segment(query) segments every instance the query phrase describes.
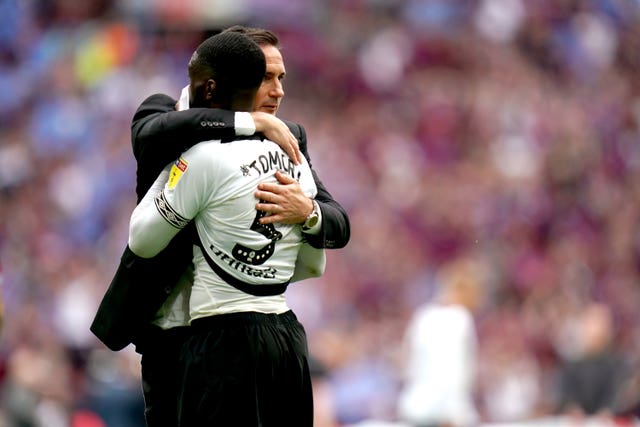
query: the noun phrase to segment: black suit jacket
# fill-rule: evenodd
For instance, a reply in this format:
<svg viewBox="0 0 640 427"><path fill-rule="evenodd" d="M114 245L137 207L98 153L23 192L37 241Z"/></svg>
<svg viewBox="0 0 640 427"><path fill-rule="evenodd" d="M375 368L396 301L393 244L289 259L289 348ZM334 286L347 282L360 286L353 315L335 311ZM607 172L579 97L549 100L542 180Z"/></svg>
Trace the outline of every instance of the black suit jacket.
<svg viewBox="0 0 640 427"><path fill-rule="evenodd" d="M92 332L112 350L120 350L132 342L143 348L151 320L192 260L193 229L188 227L179 233L159 255L150 259L139 258L126 247L117 270L102 300L91 326ZM136 190L138 202L142 199L162 169L184 151L198 142L213 139L233 139L235 135L234 113L226 110L196 108L178 112L174 110L176 101L169 96L158 94L149 97L143 102L134 115L132 123L132 148L138 165ZM319 235L305 235L308 243L317 248L340 248L346 245L350 237L350 224L345 210L333 198L312 169L318 192L316 199L322 212L322 230ZM301 151L311 165L307 148L306 132L302 126L291 122L285 122L298 139Z"/></svg>

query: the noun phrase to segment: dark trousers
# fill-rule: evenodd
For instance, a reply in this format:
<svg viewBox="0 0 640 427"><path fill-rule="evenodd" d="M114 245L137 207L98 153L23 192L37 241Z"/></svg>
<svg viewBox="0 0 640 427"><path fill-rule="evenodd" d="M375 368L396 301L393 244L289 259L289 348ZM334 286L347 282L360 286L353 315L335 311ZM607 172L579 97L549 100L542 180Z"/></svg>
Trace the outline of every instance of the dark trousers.
<svg viewBox="0 0 640 427"><path fill-rule="evenodd" d="M181 427L224 426L265 427L281 427L285 426L305 427L313 425L313 398L309 369L306 333L292 311L279 315L248 312L214 316L192 321L193 334L184 345L181 360L183 372L178 412Z"/></svg>
<svg viewBox="0 0 640 427"><path fill-rule="evenodd" d="M145 418L147 427L178 427L178 418L177 414L179 379L179 357L182 346L189 334L190 328L186 327L175 328L164 330L151 325L145 329L142 339L136 341L136 350L142 355L141 362L142 386L145 405Z"/></svg>

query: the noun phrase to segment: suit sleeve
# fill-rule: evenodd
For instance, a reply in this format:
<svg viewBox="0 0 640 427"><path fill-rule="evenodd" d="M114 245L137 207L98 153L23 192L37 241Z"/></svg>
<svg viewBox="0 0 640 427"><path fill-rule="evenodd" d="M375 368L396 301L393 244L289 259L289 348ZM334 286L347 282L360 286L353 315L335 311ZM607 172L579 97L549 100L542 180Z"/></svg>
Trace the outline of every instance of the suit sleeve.
<svg viewBox="0 0 640 427"><path fill-rule="evenodd" d="M321 181L312 166L307 146L306 132L303 126L290 122L286 122L299 141L300 150L306 158L311 169L318 192L315 199L318 203L322 213L322 225L320 233L315 235L309 234L305 234L306 241L313 247L318 248L336 249L345 247L350 239L350 224L348 215L346 211L332 196Z"/></svg>
<svg viewBox="0 0 640 427"><path fill-rule="evenodd" d="M182 152L199 142L214 139L223 139L235 137L235 117L234 112L226 110L203 108L194 108L183 111L175 111L176 100L164 94L156 94L145 99L134 114L131 133L133 152L138 164L136 192L140 201L162 169L169 163L177 159Z"/></svg>

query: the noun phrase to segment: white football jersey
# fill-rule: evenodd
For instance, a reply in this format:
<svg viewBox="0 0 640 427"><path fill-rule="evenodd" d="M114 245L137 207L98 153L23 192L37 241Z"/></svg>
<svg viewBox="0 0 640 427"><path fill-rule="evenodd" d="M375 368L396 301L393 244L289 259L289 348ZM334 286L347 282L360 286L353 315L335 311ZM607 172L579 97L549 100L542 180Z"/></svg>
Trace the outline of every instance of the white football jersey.
<svg viewBox="0 0 640 427"><path fill-rule="evenodd" d="M255 296L232 287L213 270L205 258L206 254L228 276L252 287L261 287L284 283L291 279L299 250L302 244L301 226L288 224L260 225L258 219L265 213L255 210L257 185L262 182L278 183L274 172L280 170L297 180L308 197L315 197L317 190L310 168L305 159L301 165L294 165L285 152L273 142L249 139L223 143L216 141L202 142L189 149L172 165L165 188L155 199L156 207L165 219L177 228L182 228L193 218L205 255L198 246L194 250L194 284L191 291L190 306L191 319L238 311L255 311L280 314L288 309L284 295L268 296Z"/></svg>

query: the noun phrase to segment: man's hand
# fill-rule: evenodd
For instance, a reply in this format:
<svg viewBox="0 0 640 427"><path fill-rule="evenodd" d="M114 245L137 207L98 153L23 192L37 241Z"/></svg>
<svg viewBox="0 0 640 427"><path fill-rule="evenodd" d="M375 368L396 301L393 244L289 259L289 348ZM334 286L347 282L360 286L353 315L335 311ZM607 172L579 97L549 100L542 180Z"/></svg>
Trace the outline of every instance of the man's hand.
<svg viewBox="0 0 640 427"><path fill-rule="evenodd" d="M284 122L272 114L261 112L250 112L256 127L256 131L264 134L266 138L278 144L288 155L293 162L297 165L301 164L302 154L299 149L298 141Z"/></svg>
<svg viewBox="0 0 640 427"><path fill-rule="evenodd" d="M256 204L256 209L272 214L260 219L260 223L265 224L273 223L294 224L299 224L303 223L312 211L313 207L312 199L306 196L303 192L298 182L290 176L278 171L275 173L279 183L262 183L258 185L258 189L255 193L256 197L263 202Z"/></svg>

